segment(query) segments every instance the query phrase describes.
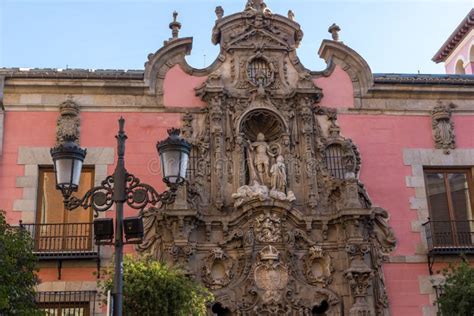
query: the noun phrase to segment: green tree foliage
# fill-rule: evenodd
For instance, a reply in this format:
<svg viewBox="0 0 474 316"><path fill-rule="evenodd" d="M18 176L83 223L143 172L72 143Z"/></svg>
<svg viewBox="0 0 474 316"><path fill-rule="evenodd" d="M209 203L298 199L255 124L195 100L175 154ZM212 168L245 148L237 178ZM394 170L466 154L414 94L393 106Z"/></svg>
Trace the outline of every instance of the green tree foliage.
<svg viewBox="0 0 474 316"><path fill-rule="evenodd" d="M0 209L0 315L37 315L40 313L36 310L34 301L35 293L35 285L37 284L36 269L36 258L32 252L33 248L33 243L29 234L25 231L16 227L12 227L7 224L4 213Z"/></svg>
<svg viewBox="0 0 474 316"><path fill-rule="evenodd" d="M462 263L456 266L450 265L448 269L444 269L442 272L446 279L445 284L441 286L441 294L437 302L439 305L442 315L459 316L469 316L474 315L474 268L472 267L464 260Z"/></svg>
<svg viewBox="0 0 474 316"><path fill-rule="evenodd" d="M154 315L185 316L194 315L199 316L206 315L206 304L214 299L212 294L204 287L191 280L178 269L169 267L165 264L146 257L142 258L137 258L127 255L124 260L123 267L124 272L123 307L125 315ZM105 280L101 282L101 286L104 292L113 288L113 269L109 268L106 272Z"/></svg>

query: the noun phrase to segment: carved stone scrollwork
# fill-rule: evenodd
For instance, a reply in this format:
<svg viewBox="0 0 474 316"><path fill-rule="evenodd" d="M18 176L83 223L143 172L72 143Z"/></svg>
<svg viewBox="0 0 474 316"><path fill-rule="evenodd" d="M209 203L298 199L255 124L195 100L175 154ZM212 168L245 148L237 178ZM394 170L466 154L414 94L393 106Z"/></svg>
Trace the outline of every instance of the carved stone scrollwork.
<svg viewBox="0 0 474 316"><path fill-rule="evenodd" d="M222 248L215 248L210 251L209 255L205 258L204 263L202 267L202 280L209 288L215 290L227 286L230 282L233 276L232 270L234 263L233 259L226 254Z"/></svg>
<svg viewBox="0 0 474 316"><path fill-rule="evenodd" d="M281 219L275 214L266 213L262 214L255 219L255 225L254 230L256 239L258 242L267 243L282 242Z"/></svg>
<svg viewBox="0 0 474 316"><path fill-rule="evenodd" d="M167 249L168 253L171 257L173 263L179 265L185 269L189 268L188 267L188 263L190 259L190 257L194 254L196 247L194 243L184 242L173 242ZM189 272L191 271L186 271Z"/></svg>
<svg viewBox="0 0 474 316"><path fill-rule="evenodd" d="M318 285L324 287L332 282L332 276L331 276L333 269L331 262L331 258L328 254L323 251L322 247L316 245L309 248L308 252L304 258L304 268L305 276L309 284Z"/></svg>
<svg viewBox="0 0 474 316"><path fill-rule="evenodd" d="M67 138L72 139L79 144L80 132L80 109L78 104L70 97L65 101L59 105L59 110L60 114L57 120L56 145L59 145L64 143Z"/></svg>
<svg viewBox="0 0 474 316"><path fill-rule="evenodd" d="M449 154L451 150L456 148L455 140L454 125L453 121L451 120L452 110L456 107L452 102L448 105L443 105L440 100L431 112L432 119L433 139L435 144L435 148L442 149L445 154Z"/></svg>

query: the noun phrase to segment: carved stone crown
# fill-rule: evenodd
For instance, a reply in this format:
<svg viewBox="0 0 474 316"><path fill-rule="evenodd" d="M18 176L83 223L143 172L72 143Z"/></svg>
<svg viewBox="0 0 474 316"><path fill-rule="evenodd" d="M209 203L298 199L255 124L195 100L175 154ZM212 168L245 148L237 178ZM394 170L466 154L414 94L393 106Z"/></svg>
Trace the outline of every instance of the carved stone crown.
<svg viewBox="0 0 474 316"><path fill-rule="evenodd" d="M274 247L270 245L265 247L260 251L260 259L263 261L271 260L278 261L280 256L280 254L278 250Z"/></svg>
<svg viewBox="0 0 474 316"><path fill-rule="evenodd" d="M438 102L438 104L433 108L432 113L432 119L437 121L442 120L449 120L451 116L452 108L456 107L455 106L454 104L444 105L440 102Z"/></svg>
<svg viewBox="0 0 474 316"><path fill-rule="evenodd" d="M62 103L61 103L59 107L61 116L78 116L79 114L79 108L78 104L73 101L68 99Z"/></svg>

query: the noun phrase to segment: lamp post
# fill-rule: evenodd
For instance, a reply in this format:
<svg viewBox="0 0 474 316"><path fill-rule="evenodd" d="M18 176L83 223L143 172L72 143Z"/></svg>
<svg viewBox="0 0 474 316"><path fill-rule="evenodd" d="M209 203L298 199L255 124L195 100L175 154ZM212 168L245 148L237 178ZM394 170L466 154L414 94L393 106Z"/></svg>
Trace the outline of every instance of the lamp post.
<svg viewBox="0 0 474 316"><path fill-rule="evenodd" d="M156 147L160 156L163 180L170 189L162 193L158 193L152 186L141 182L134 175L127 172L124 159L126 135L124 129L125 120L121 117L119 121L119 130L116 136L118 160L113 175L109 176L98 186L91 189L81 198L74 197L72 193L77 191L79 184L82 166L87 151L79 147L73 137L65 138L63 143L51 149L51 154L54 164L56 179L56 188L63 193L65 209L71 210L81 207L86 209L92 207L95 213L94 217L98 217L98 212L103 212L109 210L115 202L116 208L115 233L115 241L114 245L115 251L114 285L113 292L114 296L113 315L122 316L123 297L122 293L123 285L123 269L122 265L123 257L123 214L124 202L132 208L142 210L149 205L164 205L174 203L178 186L184 183L187 166L191 145L179 136L180 130L172 128L168 131L169 137L165 140L157 143Z"/></svg>

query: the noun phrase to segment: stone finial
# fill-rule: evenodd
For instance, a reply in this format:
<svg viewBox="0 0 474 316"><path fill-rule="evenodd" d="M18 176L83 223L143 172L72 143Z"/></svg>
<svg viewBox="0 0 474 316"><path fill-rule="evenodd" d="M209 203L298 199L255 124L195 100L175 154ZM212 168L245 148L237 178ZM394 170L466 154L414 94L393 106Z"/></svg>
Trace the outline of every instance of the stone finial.
<svg viewBox="0 0 474 316"><path fill-rule="evenodd" d="M218 20L222 19L224 15L224 8L223 10L222 6L217 6L215 10L215 13Z"/></svg>
<svg viewBox="0 0 474 316"><path fill-rule="evenodd" d="M334 23L329 27L328 32L332 34L332 39L335 41L339 41L339 31L341 31L340 27L336 24Z"/></svg>
<svg viewBox="0 0 474 316"><path fill-rule="evenodd" d="M293 11L291 10L289 10L288 13L288 19L292 20L293 22L295 19L295 15Z"/></svg>
<svg viewBox="0 0 474 316"><path fill-rule="evenodd" d="M179 31L182 25L177 21L178 13L179 12L175 11L173 13L173 20L169 25L169 27L172 31L172 38L169 40L173 39L177 39L179 34Z"/></svg>

